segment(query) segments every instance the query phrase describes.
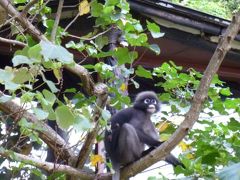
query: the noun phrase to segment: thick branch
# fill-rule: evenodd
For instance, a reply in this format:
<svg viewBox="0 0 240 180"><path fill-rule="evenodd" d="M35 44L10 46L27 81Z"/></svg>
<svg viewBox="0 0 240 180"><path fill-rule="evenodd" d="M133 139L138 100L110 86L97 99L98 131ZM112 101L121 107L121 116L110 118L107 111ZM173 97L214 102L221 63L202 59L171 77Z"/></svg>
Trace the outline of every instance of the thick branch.
<svg viewBox="0 0 240 180"><path fill-rule="evenodd" d="M67 174L69 175L78 177L80 179L89 180L94 179L94 174L77 169L73 168L72 167L67 165L57 164L52 163L43 161L42 160L30 157L4 149L5 148L0 148L0 156L1 156L5 157L14 161L18 161L23 162L30 165L37 167L51 173L52 172L57 172Z"/></svg>
<svg viewBox="0 0 240 180"><path fill-rule="evenodd" d="M18 12L10 2L11 1L5 0L1 0L0 3L0 4L11 16L15 17L15 18L27 32L31 34L36 38L39 40L47 40L45 36L35 27L30 23L26 17L21 15L22 14Z"/></svg>
<svg viewBox="0 0 240 180"><path fill-rule="evenodd" d="M62 8L63 8L64 0L60 0L59 3L57 11L55 20L51 35L51 42L53 42L54 44L55 40L58 26L61 16Z"/></svg>
<svg viewBox="0 0 240 180"><path fill-rule="evenodd" d="M83 86L84 89L86 93L90 96L94 95L95 89L95 85L87 69L86 70L83 66L76 64L73 66L65 66L66 69L70 72L74 74L81 79Z"/></svg>
<svg viewBox="0 0 240 180"><path fill-rule="evenodd" d="M121 171L121 178L130 177L140 172L165 157L173 149L179 144L198 119L202 106L204 102L207 97L208 90L210 86L213 77L217 72L226 54L231 47L231 43L234 39L238 32L240 28L240 12L233 17L233 18L231 23L227 29L225 33L221 39L205 71L198 88L194 96L190 110L185 114L185 120L181 124L174 134L173 134L169 140L164 143L158 148L139 160L133 164L126 167Z"/></svg>
<svg viewBox="0 0 240 180"><path fill-rule="evenodd" d="M39 137L50 147L56 152L62 152L58 154L60 154L61 158L66 159L73 158L74 154L71 150L68 144L50 127L43 122L38 120L34 115L26 111L22 112L23 111L21 107L15 103L11 101L7 101L9 102L1 103L0 104L0 110L10 115L14 118L13 119L19 120L19 112L21 112L21 117L23 117L27 119L30 122L36 125L37 129L34 129L39 133ZM3 94L0 90L0 98Z"/></svg>

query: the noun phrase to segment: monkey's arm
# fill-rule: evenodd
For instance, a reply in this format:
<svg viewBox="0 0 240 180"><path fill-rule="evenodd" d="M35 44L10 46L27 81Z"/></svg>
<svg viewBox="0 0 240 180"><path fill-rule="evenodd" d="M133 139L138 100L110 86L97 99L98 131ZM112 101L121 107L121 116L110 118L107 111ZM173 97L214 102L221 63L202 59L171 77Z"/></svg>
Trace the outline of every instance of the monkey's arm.
<svg viewBox="0 0 240 180"><path fill-rule="evenodd" d="M156 147L162 144L164 142L159 141L152 137L146 134L143 130L139 129L136 128L136 131L141 142L151 147Z"/></svg>

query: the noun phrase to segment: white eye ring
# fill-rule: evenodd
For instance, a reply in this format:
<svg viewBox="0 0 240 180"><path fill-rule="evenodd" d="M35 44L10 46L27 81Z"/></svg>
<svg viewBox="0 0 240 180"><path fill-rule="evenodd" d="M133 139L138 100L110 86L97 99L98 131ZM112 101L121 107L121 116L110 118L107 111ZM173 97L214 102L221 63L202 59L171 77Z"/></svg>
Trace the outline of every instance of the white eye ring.
<svg viewBox="0 0 240 180"><path fill-rule="evenodd" d="M157 104L157 101L154 99L152 99L151 102L153 104Z"/></svg>
<svg viewBox="0 0 240 180"><path fill-rule="evenodd" d="M145 99L144 102L145 104L149 104L151 100L149 99Z"/></svg>

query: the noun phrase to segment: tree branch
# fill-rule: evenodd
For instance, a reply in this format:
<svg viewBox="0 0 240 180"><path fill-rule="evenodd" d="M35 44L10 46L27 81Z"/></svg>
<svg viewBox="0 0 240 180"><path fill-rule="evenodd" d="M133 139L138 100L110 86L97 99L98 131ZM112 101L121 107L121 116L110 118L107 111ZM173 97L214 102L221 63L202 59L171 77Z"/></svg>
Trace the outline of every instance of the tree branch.
<svg viewBox="0 0 240 180"><path fill-rule="evenodd" d="M26 17L21 15L21 13L16 10L14 6L12 6L12 4L7 0L1 0L0 3L0 4L11 16L15 17L15 18L27 32L31 34L36 38L39 40L47 40L47 38L35 27L30 23Z"/></svg>
<svg viewBox="0 0 240 180"><path fill-rule="evenodd" d="M84 89L86 93L90 96L94 95L95 90L95 86L94 82L91 77L87 69L86 70L83 66L76 64L73 66L64 66L68 71L74 74L81 79L83 86Z"/></svg>
<svg viewBox="0 0 240 180"><path fill-rule="evenodd" d="M64 0L60 0L59 2L57 11L55 20L53 28L51 34L51 42L53 42L54 44L55 40L58 26L61 16L62 8L63 8Z"/></svg>
<svg viewBox="0 0 240 180"><path fill-rule="evenodd" d="M25 7L22 12L22 15L25 16L26 16L31 7L39 1L40 0L33 0L29 2Z"/></svg>
<svg viewBox="0 0 240 180"><path fill-rule="evenodd" d="M27 119L30 122L36 125L37 129L33 129L39 133L39 137L50 147L55 151L61 153L59 153L61 158L64 159L68 160L70 158L74 158L74 153L75 152L71 151L70 147L61 136L60 136L50 127L43 122L38 120L34 115L26 111L23 112L21 107L15 103L11 101L7 101L9 102L1 103L0 104L0 110L10 115L14 119L18 120L22 117L23 117ZM3 94L0 90L0 97L4 95ZM20 111L22 112L21 116L21 117L19 117L19 113Z"/></svg>
<svg viewBox="0 0 240 180"><path fill-rule="evenodd" d="M16 40L8 39L0 37L0 41L6 43L15 45L24 46L22 47L26 46L26 44Z"/></svg>
<svg viewBox="0 0 240 180"><path fill-rule="evenodd" d="M91 151L92 146L94 143L95 137L96 137L99 130L99 121L98 121L101 116L101 112L102 110L105 106L107 102L108 96L107 90L107 86L104 84L98 84L95 89L95 93L98 94L96 105L94 111L94 116L92 120L92 122L96 122L95 127L88 133L85 141L79 153L77 162L75 167L82 169Z"/></svg>
<svg viewBox="0 0 240 180"><path fill-rule="evenodd" d="M175 148L192 128L195 122L197 121L204 102L207 97L208 90L210 86L213 77L217 72L226 54L231 48L231 44L238 32L240 28L240 11L235 16L234 14L232 21L228 27L225 33L221 39L205 71L198 88L193 98L192 104L190 109L185 116L185 120L181 124L174 134L173 134L169 140L164 143L158 148L142 158L131 165L124 167L121 171L121 178L131 177L145 169L151 165L157 162L162 159L171 152L171 150Z"/></svg>
<svg viewBox="0 0 240 180"><path fill-rule="evenodd" d="M12 151L4 149L5 148L0 147L0 156L1 156L5 157L14 161L18 161L23 162L30 165L37 167L51 173L52 172L57 172L67 174L73 176L75 176L81 179L88 180L93 180L95 175L85 171L73 168L72 167L67 165L57 164L52 163L43 161L42 160L30 157L27 156L22 154L16 153Z"/></svg>
<svg viewBox="0 0 240 180"><path fill-rule="evenodd" d="M67 31L70 26L77 20L80 15L79 12L70 23L65 27L64 32Z"/></svg>

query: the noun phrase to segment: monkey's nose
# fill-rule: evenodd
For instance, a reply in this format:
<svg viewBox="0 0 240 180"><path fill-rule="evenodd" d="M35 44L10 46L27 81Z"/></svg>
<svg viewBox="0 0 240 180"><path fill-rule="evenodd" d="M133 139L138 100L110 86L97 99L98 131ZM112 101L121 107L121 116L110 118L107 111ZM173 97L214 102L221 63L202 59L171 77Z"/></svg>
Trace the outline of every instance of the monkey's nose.
<svg viewBox="0 0 240 180"><path fill-rule="evenodd" d="M156 107L153 105L149 105L147 109L148 112L153 113L156 111Z"/></svg>

